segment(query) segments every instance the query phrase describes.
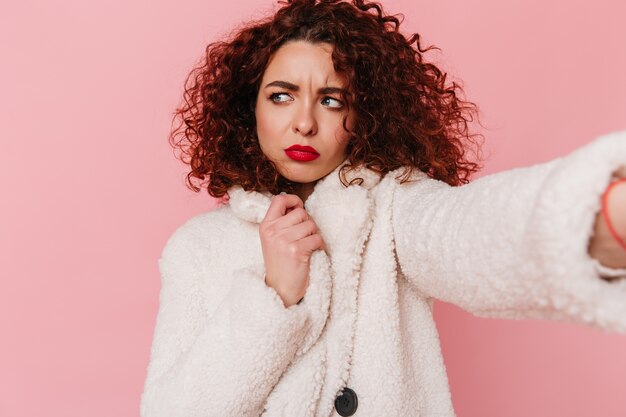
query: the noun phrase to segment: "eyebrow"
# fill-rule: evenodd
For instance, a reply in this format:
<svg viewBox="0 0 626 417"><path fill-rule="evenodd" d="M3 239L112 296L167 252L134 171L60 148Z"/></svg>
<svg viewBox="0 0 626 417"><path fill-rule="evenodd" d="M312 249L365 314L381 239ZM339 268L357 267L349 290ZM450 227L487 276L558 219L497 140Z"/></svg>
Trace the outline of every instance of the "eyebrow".
<svg viewBox="0 0 626 417"><path fill-rule="evenodd" d="M286 81L277 80L269 83L264 87L267 88L273 86L281 87L291 91L299 91L299 86ZM318 94L326 94L341 93L347 91L341 88L328 86L318 89Z"/></svg>

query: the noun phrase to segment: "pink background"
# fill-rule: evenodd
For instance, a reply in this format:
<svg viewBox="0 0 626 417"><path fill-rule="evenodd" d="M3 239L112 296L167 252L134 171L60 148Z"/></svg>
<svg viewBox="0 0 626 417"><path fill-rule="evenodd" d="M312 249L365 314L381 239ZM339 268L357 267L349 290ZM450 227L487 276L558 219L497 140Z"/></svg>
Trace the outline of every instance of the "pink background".
<svg viewBox="0 0 626 417"><path fill-rule="evenodd" d="M166 141L171 115L181 96L184 78L209 42L241 22L273 10L275 3L269 0L229 1L225 11L218 1L37 1L5 3L0 19L1 76L0 221L0 417L84 417L137 416L157 310L160 282L156 261L167 238L183 221L214 206L206 193L194 194L183 186L185 167L175 159ZM487 166L482 174L545 161L567 153L603 133L626 128L626 27L623 23L626 7L623 1L522 0L510 1L463 0L434 2L389 0L384 3L390 12L405 14L404 32L419 31L427 45L435 44L444 51L427 54L465 86L466 97L480 105L485 126ZM478 319L450 304L436 303L436 316L458 417L625 416L626 337L564 323Z"/></svg>

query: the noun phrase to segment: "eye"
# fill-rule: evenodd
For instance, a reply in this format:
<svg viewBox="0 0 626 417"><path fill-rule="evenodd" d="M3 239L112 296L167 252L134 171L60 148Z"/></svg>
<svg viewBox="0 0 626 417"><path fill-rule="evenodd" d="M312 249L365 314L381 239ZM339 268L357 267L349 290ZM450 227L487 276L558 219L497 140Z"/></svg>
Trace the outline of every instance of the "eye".
<svg viewBox="0 0 626 417"><path fill-rule="evenodd" d="M341 101L331 97L326 97L321 101L323 102L327 102L327 100L330 100L335 102L335 104L334 105L330 105L329 107L334 108L339 108L343 107L343 103Z"/></svg>
<svg viewBox="0 0 626 417"><path fill-rule="evenodd" d="M276 100L277 97L284 96L288 96L288 94L286 93L273 93L269 96L269 100L277 103L287 101L289 100Z"/></svg>

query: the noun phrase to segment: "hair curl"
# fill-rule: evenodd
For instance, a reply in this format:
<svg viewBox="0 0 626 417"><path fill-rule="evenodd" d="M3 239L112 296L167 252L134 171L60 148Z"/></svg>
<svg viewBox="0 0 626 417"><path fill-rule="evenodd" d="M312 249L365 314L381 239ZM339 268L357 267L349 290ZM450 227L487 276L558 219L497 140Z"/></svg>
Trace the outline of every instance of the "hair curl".
<svg viewBox="0 0 626 417"><path fill-rule="evenodd" d="M414 169L419 169L431 177L453 185L468 183L471 175L480 169L479 164L466 159L467 144L476 145L476 156L480 155L480 146L475 139L483 135L468 133L468 121L473 121L472 114L477 113L477 106L458 97L456 90L464 91L458 84L446 85L446 74L433 64L423 60L423 53L438 47L421 48L419 34L415 33L407 39L399 31L400 22L396 16L386 15L380 3L354 0L350 3L337 0L289 0L272 16L248 23L236 30L232 39L210 43L206 48L204 59L187 77L182 106L175 111L173 121L180 120L179 126L172 129L169 139L172 146L182 151L178 158L192 168L186 177L186 185L196 193L201 189L193 183L192 178L208 179L207 192L215 198L223 197L230 186L239 184L246 190L268 190L274 194L295 191L299 184L284 178L261 150L256 133L255 104L262 77L270 57L285 42L295 40L333 44L332 60L336 71L345 75L349 86L349 92L341 98L355 113L355 123L346 149L348 162L341 171L363 164L381 176L404 165L403 182L407 180Z"/></svg>

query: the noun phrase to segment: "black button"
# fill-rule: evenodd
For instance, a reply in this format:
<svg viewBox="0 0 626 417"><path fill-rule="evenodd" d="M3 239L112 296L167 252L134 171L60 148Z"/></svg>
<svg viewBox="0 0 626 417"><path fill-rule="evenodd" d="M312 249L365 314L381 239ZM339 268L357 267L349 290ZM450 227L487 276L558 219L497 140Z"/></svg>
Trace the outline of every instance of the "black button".
<svg viewBox="0 0 626 417"><path fill-rule="evenodd" d="M351 388L345 387L342 392L342 394L335 399L335 408L340 415L344 417L351 416L356 412L358 404L358 399L356 394Z"/></svg>

